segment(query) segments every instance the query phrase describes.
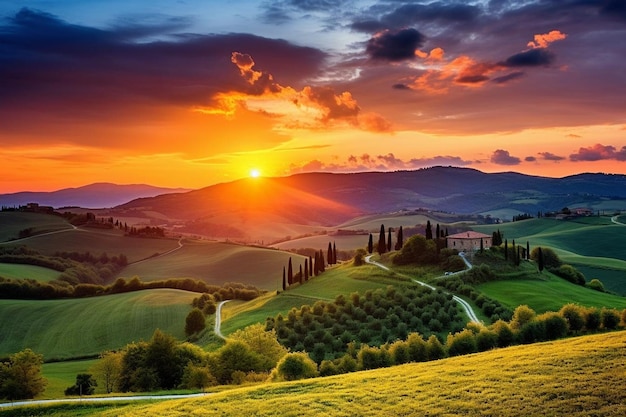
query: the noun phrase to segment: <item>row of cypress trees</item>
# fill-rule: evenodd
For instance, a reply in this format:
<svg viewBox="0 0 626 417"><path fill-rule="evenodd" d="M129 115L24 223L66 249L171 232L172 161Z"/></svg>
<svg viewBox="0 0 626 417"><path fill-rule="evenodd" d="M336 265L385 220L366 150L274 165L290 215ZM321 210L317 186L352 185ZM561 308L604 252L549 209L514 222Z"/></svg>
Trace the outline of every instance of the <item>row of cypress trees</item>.
<svg viewBox="0 0 626 417"><path fill-rule="evenodd" d="M317 276L325 271L326 265L333 265L337 263L337 251L335 243L329 242L325 260L323 250L316 251L314 257L310 256L305 258L304 267L300 263L298 272L294 272L294 269L291 256L289 259L287 268L283 267L282 280L282 290L284 291L290 286L296 283L302 284L315 276Z"/></svg>

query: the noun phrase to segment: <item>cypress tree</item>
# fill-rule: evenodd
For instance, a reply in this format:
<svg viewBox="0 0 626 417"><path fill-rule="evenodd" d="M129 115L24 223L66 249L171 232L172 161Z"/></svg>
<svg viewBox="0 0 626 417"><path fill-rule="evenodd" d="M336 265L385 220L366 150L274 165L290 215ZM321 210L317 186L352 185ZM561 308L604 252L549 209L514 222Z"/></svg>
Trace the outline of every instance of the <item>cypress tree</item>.
<svg viewBox="0 0 626 417"><path fill-rule="evenodd" d="M439 239L441 236L441 232L439 223L437 223L436 226L436 239Z"/></svg>
<svg viewBox="0 0 626 417"><path fill-rule="evenodd" d="M286 273L284 265L283 267L282 284L282 288L284 292L286 289Z"/></svg>
<svg viewBox="0 0 626 417"><path fill-rule="evenodd" d="M401 225L398 231L397 238L397 239L395 247L395 250L401 250L403 245L403 229Z"/></svg>
<svg viewBox="0 0 626 417"><path fill-rule="evenodd" d="M288 263L288 267L287 280L289 285L292 285L293 283L293 274L292 261L290 256Z"/></svg>
<svg viewBox="0 0 626 417"><path fill-rule="evenodd" d="M530 258L530 254L529 241L527 241L526 250L526 260L529 260Z"/></svg>
<svg viewBox="0 0 626 417"><path fill-rule="evenodd" d="M480 240L480 253L483 253L484 251L484 243L482 237Z"/></svg>
<svg viewBox="0 0 626 417"><path fill-rule="evenodd" d="M505 260L508 260L508 241L509 240L505 239L504 248L504 256Z"/></svg>
<svg viewBox="0 0 626 417"><path fill-rule="evenodd" d="M430 221L431 220L428 220L426 225L425 236L427 240L431 240L433 239L432 228Z"/></svg>
<svg viewBox="0 0 626 417"><path fill-rule="evenodd" d="M335 242L333 242L333 263L336 264L337 264L337 252Z"/></svg>
<svg viewBox="0 0 626 417"><path fill-rule="evenodd" d="M373 250L373 236L370 232L369 236L368 247L368 253L371 254L372 254Z"/></svg>
<svg viewBox="0 0 626 417"><path fill-rule="evenodd" d="M319 269L320 273L325 271L325 261L323 252L320 248L319 255L320 265Z"/></svg>
<svg viewBox="0 0 626 417"><path fill-rule="evenodd" d="M378 253L382 255L386 252L386 248L385 233L384 226L382 223L380 228L378 244L377 249Z"/></svg>
<svg viewBox="0 0 626 417"><path fill-rule="evenodd" d="M302 264L300 264L299 269L299 283L302 284L303 282L303 271Z"/></svg>
<svg viewBox="0 0 626 417"><path fill-rule="evenodd" d="M327 254L328 264L331 265L333 264L332 250L332 246L330 242L328 244Z"/></svg>
<svg viewBox="0 0 626 417"><path fill-rule="evenodd" d="M314 275L317 276L319 275L320 271L320 265L319 256L319 252L316 251L315 253L314 266Z"/></svg>
<svg viewBox="0 0 626 417"><path fill-rule="evenodd" d="M392 245L392 230L391 226L388 230L387 246L387 250L388 252L391 251Z"/></svg>
<svg viewBox="0 0 626 417"><path fill-rule="evenodd" d="M544 267L544 259L543 252L541 247L538 247L537 256L537 263L539 271L540 274L543 271Z"/></svg>
<svg viewBox="0 0 626 417"><path fill-rule="evenodd" d="M309 277L309 262L308 258L305 258L305 262L304 277L305 281L308 281Z"/></svg>

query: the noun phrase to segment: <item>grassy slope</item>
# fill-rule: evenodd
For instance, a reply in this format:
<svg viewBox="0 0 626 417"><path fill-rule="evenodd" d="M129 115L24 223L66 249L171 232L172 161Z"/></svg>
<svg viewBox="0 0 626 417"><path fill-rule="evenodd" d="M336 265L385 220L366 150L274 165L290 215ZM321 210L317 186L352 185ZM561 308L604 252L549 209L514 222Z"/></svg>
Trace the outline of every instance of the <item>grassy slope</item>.
<svg viewBox="0 0 626 417"><path fill-rule="evenodd" d="M132 341L149 340L156 328L183 340L185 318L191 309L190 303L197 294L178 290L146 290L132 293L79 299L40 301L18 300L0 300L0 317L14 317L18 320L0 320L0 355L7 355L29 347L36 352L44 355L44 360L69 358L96 355L105 350L118 348Z"/></svg>
<svg viewBox="0 0 626 417"><path fill-rule="evenodd" d="M37 399L45 399L64 398L64 390L75 383L77 374L84 373L89 373L90 368L97 362L97 359L83 360L46 363L42 366L42 374L48 381L45 392L37 397ZM104 387L96 387L96 391L99 395L105 392Z"/></svg>
<svg viewBox="0 0 626 417"><path fill-rule="evenodd" d="M188 277L201 279L209 283L219 285L225 282L242 282L254 285L260 288L271 290L276 290L282 279L282 268L287 266L289 257L293 258L294 265L297 269L299 262L304 262L304 257L280 251L225 243L198 241L184 241L184 246L170 254L141 262L135 265L130 265L121 272L118 276L127 277L138 276L147 281L177 277Z"/></svg>
<svg viewBox="0 0 626 417"><path fill-rule="evenodd" d="M571 221L563 221L545 218L528 220L498 225L482 226L475 226L474 229L486 233L499 229L510 243L514 240L519 244L525 245L527 240L532 248L538 246L546 246L552 248L564 262L569 263L579 268L585 273L587 280L594 278L599 278L608 290L626 295L626 253L624 249L626 226L614 224L608 217L589 217Z"/></svg>
<svg viewBox="0 0 626 417"><path fill-rule="evenodd" d="M30 265L14 264L0 263L0 277L15 279L33 279L39 281L50 281L56 279L60 274L61 272L46 268Z"/></svg>
<svg viewBox="0 0 626 417"><path fill-rule="evenodd" d="M0 242L4 242L13 239L17 239L19 235L19 231L29 228L33 228L33 233L40 233L70 229L73 227L65 220L58 216L35 213L19 212L0 212Z"/></svg>
<svg viewBox="0 0 626 417"><path fill-rule="evenodd" d="M626 363L623 358L626 341L625 331L494 350L489 352L435 361L294 382L276 383L240 388L209 395L203 398L166 401L155 403L140 403L103 410L101 406L82 406L83 415L106 417L203 415L207 416L247 415L268 416L399 416L454 416L458 415L481 416L622 416L626 414L626 391L620 389L626 381ZM58 416L71 414L72 407L58 407L37 408L41 415Z"/></svg>

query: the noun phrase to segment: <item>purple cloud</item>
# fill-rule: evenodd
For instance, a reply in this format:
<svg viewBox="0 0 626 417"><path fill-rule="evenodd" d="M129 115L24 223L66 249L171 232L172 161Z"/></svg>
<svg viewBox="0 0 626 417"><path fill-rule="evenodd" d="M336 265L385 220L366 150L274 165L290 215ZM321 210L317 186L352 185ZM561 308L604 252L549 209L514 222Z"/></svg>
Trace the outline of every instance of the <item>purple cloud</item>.
<svg viewBox="0 0 626 417"><path fill-rule="evenodd" d="M521 163L520 158L516 157L510 155L509 151L498 149L492 155L490 159L492 163L500 165L517 165Z"/></svg>

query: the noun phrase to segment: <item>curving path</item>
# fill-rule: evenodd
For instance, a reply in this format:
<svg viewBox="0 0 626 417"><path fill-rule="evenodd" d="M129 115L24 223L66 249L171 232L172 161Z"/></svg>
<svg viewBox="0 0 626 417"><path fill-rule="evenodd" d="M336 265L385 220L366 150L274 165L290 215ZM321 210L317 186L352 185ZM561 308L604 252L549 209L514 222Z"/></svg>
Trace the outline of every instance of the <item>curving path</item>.
<svg viewBox="0 0 626 417"><path fill-rule="evenodd" d="M466 314L472 322L479 323L481 322L472 308L466 301L456 295L452 295L454 300L460 305ZM387 271L391 271L391 269L384 265L375 261L371 260L372 255L364 257L365 262L376 266ZM411 278L413 282L430 289L434 291L436 290L436 287L424 282ZM466 260L464 256L461 256L470 269L472 267L470 263ZM448 293L444 291L444 293Z"/></svg>
<svg viewBox="0 0 626 417"><path fill-rule="evenodd" d="M621 216L614 216L610 218L612 223L624 226L626 226L626 224L619 221L617 218Z"/></svg>
<svg viewBox="0 0 626 417"><path fill-rule="evenodd" d="M218 303L216 311L215 324L214 331L217 336L223 339L225 339L224 335L221 332L221 312L223 305L232 300L225 300Z"/></svg>

